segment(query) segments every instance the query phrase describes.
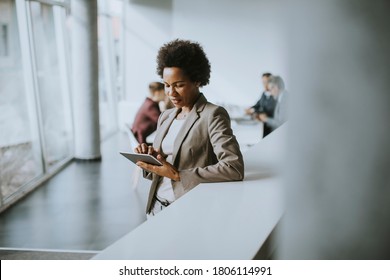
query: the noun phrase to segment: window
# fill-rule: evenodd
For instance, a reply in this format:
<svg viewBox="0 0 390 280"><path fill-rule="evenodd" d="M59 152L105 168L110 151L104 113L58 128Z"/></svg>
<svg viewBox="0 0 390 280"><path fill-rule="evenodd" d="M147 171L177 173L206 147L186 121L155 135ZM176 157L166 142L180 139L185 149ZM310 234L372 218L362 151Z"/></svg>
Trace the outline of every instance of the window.
<svg viewBox="0 0 390 280"><path fill-rule="evenodd" d="M68 98L69 94L66 90L66 84L67 79L63 79L62 75L66 75L65 71L61 71L61 67L59 57L59 39L56 30L57 21L55 21L54 7L37 2L30 2L31 17L32 25L36 71L42 130L43 134L44 154L48 169L65 159L71 156L72 139L71 122L71 118Z"/></svg>
<svg viewBox="0 0 390 280"><path fill-rule="evenodd" d="M39 182L72 158L73 134L70 103L67 64L67 49L64 38L65 6L43 4L35 1L9 0L0 0L0 173L0 210L21 197L28 191L37 186Z"/></svg>
<svg viewBox="0 0 390 280"><path fill-rule="evenodd" d="M36 132L37 132L36 115L34 109L34 100L31 92L26 91L23 67L21 57L21 48L19 38L19 31L17 23L15 1L7 0L0 0L1 33L0 80L0 179L0 206L9 197L20 190L22 186L38 176L43 174L40 145Z"/></svg>

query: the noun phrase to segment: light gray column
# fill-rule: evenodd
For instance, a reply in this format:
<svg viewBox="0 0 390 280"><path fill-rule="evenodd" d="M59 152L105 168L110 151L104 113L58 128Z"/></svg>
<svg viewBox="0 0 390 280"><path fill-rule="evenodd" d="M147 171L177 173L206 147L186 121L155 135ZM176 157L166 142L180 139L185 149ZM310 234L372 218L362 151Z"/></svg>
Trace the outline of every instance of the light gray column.
<svg viewBox="0 0 390 280"><path fill-rule="evenodd" d="M100 147L99 118L98 70L98 59L97 14L97 0L72 0L71 4L72 24L71 28L72 48L72 71L73 93L72 91L74 114L75 140L75 158L86 160L97 159L101 158Z"/></svg>
<svg viewBox="0 0 390 280"><path fill-rule="evenodd" d="M320 1L298 0L289 7L288 21L291 28L288 43L290 51L290 121L289 153L286 166L286 197L287 207L280 234L278 259L375 259L390 258L390 100L389 86L390 74L390 4L388 0L376 1L354 0L324 0Z"/></svg>

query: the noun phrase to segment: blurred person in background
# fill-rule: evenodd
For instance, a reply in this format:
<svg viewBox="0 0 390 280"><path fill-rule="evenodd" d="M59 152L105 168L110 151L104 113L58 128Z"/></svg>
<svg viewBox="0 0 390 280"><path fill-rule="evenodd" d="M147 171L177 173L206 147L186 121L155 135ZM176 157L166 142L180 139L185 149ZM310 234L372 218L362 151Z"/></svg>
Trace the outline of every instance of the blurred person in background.
<svg viewBox="0 0 390 280"><path fill-rule="evenodd" d="M165 100L164 84L159 82L153 82L149 84L149 97L147 97L136 114L131 130L135 137L139 143L145 143L147 137L151 134L157 129L157 125L158 119L161 113L160 102Z"/></svg>
<svg viewBox="0 0 390 280"><path fill-rule="evenodd" d="M269 117L273 117L276 104L276 100L271 94L269 90L269 78L271 77L271 73L264 73L262 76L262 82L264 89L260 99L258 100L256 104L251 107L247 108L245 111L245 113L252 116L252 118L257 119L258 115L261 114L265 114ZM271 134L272 129L267 123L263 123L263 138L269 134L270 132Z"/></svg>
<svg viewBox="0 0 390 280"><path fill-rule="evenodd" d="M160 108L161 112L162 112L169 109L173 108L174 106L170 99L168 95L165 95L164 101L160 102Z"/></svg>
<svg viewBox="0 0 390 280"><path fill-rule="evenodd" d="M272 132L273 131L283 124L287 119L287 93L285 89L285 85L283 79L279 76L271 76L269 80L268 85L270 92L273 98L277 100L276 106L274 112L273 117L269 116L265 113L260 113L257 117L258 119L271 128Z"/></svg>

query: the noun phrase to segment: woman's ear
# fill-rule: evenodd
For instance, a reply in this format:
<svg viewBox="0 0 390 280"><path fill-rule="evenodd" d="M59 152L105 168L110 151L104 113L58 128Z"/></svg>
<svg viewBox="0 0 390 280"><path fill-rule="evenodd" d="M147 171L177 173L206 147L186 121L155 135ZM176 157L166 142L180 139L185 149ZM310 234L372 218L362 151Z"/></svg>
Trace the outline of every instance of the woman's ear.
<svg viewBox="0 0 390 280"><path fill-rule="evenodd" d="M196 87L200 87L200 82L196 82L195 85Z"/></svg>

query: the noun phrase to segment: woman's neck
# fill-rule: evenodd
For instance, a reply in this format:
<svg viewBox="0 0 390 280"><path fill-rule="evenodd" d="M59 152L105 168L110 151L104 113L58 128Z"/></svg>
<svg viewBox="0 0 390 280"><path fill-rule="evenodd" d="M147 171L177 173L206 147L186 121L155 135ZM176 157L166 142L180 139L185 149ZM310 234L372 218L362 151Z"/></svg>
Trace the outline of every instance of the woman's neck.
<svg viewBox="0 0 390 280"><path fill-rule="evenodd" d="M189 106L185 106L184 108L184 105L181 109L180 113L184 114L188 114L192 109L193 105L191 107Z"/></svg>
<svg viewBox="0 0 390 280"><path fill-rule="evenodd" d="M198 91L196 96L194 98L191 103L192 104L188 106L184 106L181 108L181 112L184 113L189 113L192 109L194 105L197 101L199 98L201 94L199 91Z"/></svg>

